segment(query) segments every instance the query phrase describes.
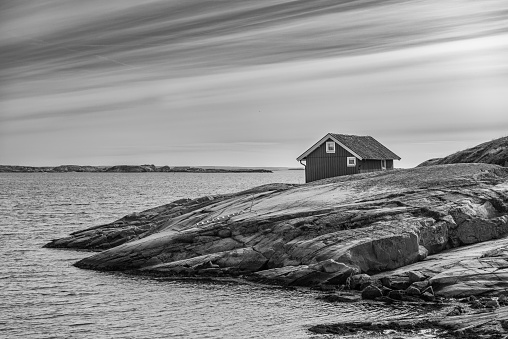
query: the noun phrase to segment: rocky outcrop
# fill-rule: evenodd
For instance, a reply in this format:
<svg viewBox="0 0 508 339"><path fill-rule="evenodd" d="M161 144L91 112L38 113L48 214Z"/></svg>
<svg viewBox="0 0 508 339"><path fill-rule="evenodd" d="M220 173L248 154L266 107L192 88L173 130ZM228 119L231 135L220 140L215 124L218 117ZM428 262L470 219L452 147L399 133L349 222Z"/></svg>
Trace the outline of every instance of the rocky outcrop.
<svg viewBox="0 0 508 339"><path fill-rule="evenodd" d="M424 261L403 267L396 270L384 272L373 276L372 279L395 279L406 276L408 272L417 270L426 277L428 286L432 286L435 295L443 297L466 297L471 296L508 294L508 238L503 238L461 247L430 256Z"/></svg>
<svg viewBox="0 0 508 339"><path fill-rule="evenodd" d="M409 317L393 316L392 321L382 321L367 318L361 322L346 322L334 324L325 324L313 326L309 329L312 333L323 334L333 334L342 337L356 336L367 337L379 337L379 333L391 333L394 338L419 337L424 338L428 337L433 338L506 338L508 327L508 307L492 308L477 312L471 312L464 307L454 305L447 314L433 310L425 314L413 314Z"/></svg>
<svg viewBox="0 0 508 339"><path fill-rule="evenodd" d="M466 163L481 163L496 164L501 166L508 167L508 136L496 139L495 139L465 150L457 152L444 158L435 158L426 161L417 166L428 166L445 164Z"/></svg>
<svg viewBox="0 0 508 339"><path fill-rule="evenodd" d="M458 164L379 172L333 178L298 186L286 185L269 185L232 195L179 200L164 206L127 216L113 223L74 233L69 237L51 242L48 247L79 248L104 251L75 263L78 267L102 270L134 270L148 274L181 275L240 275L263 282L273 282L286 285L342 285L357 289L375 285L385 294L395 291L392 296L417 295L430 299L437 295L459 295L504 292L505 246L508 233L508 169L488 164Z"/></svg>

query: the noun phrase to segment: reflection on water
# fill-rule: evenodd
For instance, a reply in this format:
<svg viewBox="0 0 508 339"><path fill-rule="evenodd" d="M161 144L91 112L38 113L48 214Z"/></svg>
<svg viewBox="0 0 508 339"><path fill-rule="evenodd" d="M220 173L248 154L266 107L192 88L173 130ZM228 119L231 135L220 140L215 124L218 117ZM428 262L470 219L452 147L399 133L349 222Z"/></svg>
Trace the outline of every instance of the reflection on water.
<svg viewBox="0 0 508 339"><path fill-rule="evenodd" d="M76 269L72 264L90 253L40 248L50 239L97 224L111 221L128 213L156 206L184 196L194 197L216 193L227 193L274 181L295 183L303 176L303 171L285 171L272 174L169 174L163 173L149 174L86 174L70 173L0 174L0 251L2 259L0 270L0 330L1 336L12 338L152 338L175 337L224 338L306 338L313 335L306 330L310 325L348 320L389 319L420 314L421 310L394 306L387 311L376 305L360 304L329 304L316 300L314 292L285 290L260 286L225 283L205 283L168 280Z"/></svg>

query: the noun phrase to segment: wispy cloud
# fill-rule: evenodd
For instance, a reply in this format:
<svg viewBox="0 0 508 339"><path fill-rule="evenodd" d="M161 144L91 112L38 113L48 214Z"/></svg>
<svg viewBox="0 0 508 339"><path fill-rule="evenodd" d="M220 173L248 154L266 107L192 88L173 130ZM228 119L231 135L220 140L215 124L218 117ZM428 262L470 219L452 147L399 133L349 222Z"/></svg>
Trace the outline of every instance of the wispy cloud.
<svg viewBox="0 0 508 339"><path fill-rule="evenodd" d="M46 159L79 159L80 153L86 161L103 161L118 151L115 163L123 153L129 161L156 163L170 157L177 164L203 163L228 165L293 165L294 158L328 131L373 135L403 158L403 165L410 166L424 160L429 152L447 152L452 147L432 147L434 140L448 140L449 135L464 145L473 137L488 140L507 128L508 44L508 4L502 0L485 2L424 0L420 1L370 1L338 2L334 0L304 1L144 1L124 0L75 2L53 0L41 2L3 2L0 7L0 158L10 163L39 164L37 154ZM408 148L416 142L429 148Z"/></svg>

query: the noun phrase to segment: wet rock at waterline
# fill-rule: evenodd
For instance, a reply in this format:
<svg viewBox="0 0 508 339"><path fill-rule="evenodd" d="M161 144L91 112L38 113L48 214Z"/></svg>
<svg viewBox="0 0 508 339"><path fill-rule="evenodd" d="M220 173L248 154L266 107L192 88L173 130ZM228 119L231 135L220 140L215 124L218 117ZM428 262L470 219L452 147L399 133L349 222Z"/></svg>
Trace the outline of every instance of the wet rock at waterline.
<svg viewBox="0 0 508 339"><path fill-rule="evenodd" d="M102 270L133 270L150 274L185 275L243 275L259 281L302 286L358 284L352 288L363 289L370 284L383 286L391 290L405 292L412 284L423 293L425 283L439 296L457 296L505 292L508 288L506 281L508 238L508 169L488 164L457 164L388 171L332 178L303 185L268 185L231 195L179 200L163 206L127 216L113 223L74 233L69 237L52 241L47 247L78 248L103 251L78 262L77 267ZM368 274L371 280L355 281L362 274ZM201 267L207 262L212 267ZM426 292L427 299L434 295Z"/></svg>
<svg viewBox="0 0 508 339"><path fill-rule="evenodd" d="M365 299L375 299L383 296L383 293L381 289L376 286L372 285L368 285L362 292L362 298Z"/></svg>

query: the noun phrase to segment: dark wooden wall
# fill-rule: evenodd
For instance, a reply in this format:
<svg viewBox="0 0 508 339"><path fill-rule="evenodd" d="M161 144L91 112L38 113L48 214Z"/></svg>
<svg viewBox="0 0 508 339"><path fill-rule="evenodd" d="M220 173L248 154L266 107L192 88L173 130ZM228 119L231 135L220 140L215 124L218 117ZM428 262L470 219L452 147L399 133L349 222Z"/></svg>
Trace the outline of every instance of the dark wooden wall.
<svg viewBox="0 0 508 339"><path fill-rule="evenodd" d="M347 157L352 157L353 155L341 147L336 143L336 153L326 153L326 142L325 142L306 157L306 165L305 170L306 182L310 182L322 179L338 176L345 175L378 171L382 170L381 165L381 160L374 160L370 159L362 160L357 159L356 167L347 167ZM386 160L386 169L389 170L393 169L393 160Z"/></svg>
<svg viewBox="0 0 508 339"><path fill-rule="evenodd" d="M394 164L392 159L388 160L386 160L386 169L389 170L393 169L394 168Z"/></svg>
<svg viewBox="0 0 508 339"><path fill-rule="evenodd" d="M377 171L381 170L381 160L376 160L367 159L359 161L359 172L362 173Z"/></svg>
<svg viewBox="0 0 508 339"><path fill-rule="evenodd" d="M381 160L366 159L366 160L359 161L359 173L364 173L377 171L382 170L381 164ZM389 159L390 160L386 160L386 170L391 170L394 168L393 165L393 160Z"/></svg>
<svg viewBox="0 0 508 339"><path fill-rule="evenodd" d="M326 178L338 176L358 173L358 165L359 163L358 158L356 167L347 167L347 157L352 157L353 155L341 147L336 143L336 153L326 153L326 142L325 142L306 157L306 165L305 170L306 178L306 182L309 182Z"/></svg>

